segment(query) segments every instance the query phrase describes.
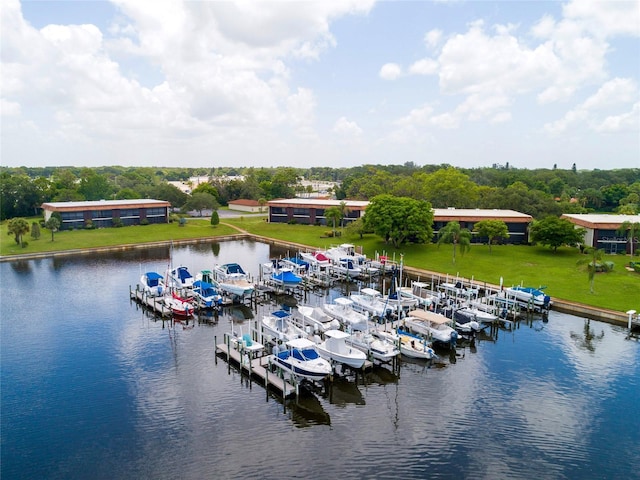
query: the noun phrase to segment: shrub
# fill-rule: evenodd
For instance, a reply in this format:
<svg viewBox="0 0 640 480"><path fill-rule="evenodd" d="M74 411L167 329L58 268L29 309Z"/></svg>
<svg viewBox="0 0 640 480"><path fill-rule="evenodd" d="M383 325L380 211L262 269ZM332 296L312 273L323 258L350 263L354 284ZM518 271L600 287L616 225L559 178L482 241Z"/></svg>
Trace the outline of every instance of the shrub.
<svg viewBox="0 0 640 480"><path fill-rule="evenodd" d="M140 225L149 225L149 220L147 219L143 219L140 221Z"/></svg>
<svg viewBox="0 0 640 480"><path fill-rule="evenodd" d="M123 223L121 219L119 218L114 218L112 221L112 226L118 228L123 226Z"/></svg>

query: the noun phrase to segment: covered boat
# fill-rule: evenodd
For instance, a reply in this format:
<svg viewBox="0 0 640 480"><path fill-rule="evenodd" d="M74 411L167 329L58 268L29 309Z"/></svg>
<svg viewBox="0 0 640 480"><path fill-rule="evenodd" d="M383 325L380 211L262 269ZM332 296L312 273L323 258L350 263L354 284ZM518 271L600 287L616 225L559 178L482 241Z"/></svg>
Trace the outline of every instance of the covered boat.
<svg viewBox="0 0 640 480"><path fill-rule="evenodd" d="M318 381L322 380L332 373L331 365L328 361L320 356L314 342L305 338L297 338L286 342L284 350L279 351L279 347L274 347L274 352L271 359L272 363L284 371L298 378L313 381Z"/></svg>

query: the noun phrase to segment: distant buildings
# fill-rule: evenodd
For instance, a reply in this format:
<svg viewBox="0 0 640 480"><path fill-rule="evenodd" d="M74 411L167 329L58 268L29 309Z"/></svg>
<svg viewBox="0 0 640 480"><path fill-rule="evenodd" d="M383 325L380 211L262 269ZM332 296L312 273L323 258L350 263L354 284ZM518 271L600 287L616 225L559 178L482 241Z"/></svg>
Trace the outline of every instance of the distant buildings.
<svg viewBox="0 0 640 480"><path fill-rule="evenodd" d="M299 224L322 225L327 225L325 214L326 209L339 205L343 202L348 210L345 220L345 224L355 220L363 216L368 205L369 201L310 199L294 198L269 201L267 205L269 209L269 222L278 223L287 223L294 222ZM480 221L490 219L501 220L505 222L510 235L508 239L504 239L505 243L519 244L528 242L528 228L533 219L530 215L525 214L511 210L504 210L460 209L449 208L445 209L434 209L434 240L436 240L439 230L450 221L458 221L462 228L467 228L472 231L475 224ZM477 243L487 242L488 239L474 235L472 242Z"/></svg>
<svg viewBox="0 0 640 480"><path fill-rule="evenodd" d="M171 204L166 201L150 199L135 199L131 200L112 200L65 202L50 202L41 204L46 222L54 212L58 212L62 219L61 230L66 230L85 227L91 225L96 228L109 227L119 224L124 226L146 224L168 223Z"/></svg>

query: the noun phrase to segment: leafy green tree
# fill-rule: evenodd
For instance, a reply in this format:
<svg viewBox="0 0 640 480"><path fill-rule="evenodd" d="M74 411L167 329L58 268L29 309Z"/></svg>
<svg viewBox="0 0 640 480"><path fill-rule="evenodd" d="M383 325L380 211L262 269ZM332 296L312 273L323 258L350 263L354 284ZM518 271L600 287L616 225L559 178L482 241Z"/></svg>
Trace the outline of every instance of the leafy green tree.
<svg viewBox="0 0 640 480"><path fill-rule="evenodd" d="M149 196L154 199L168 201L175 208L181 208L185 204L188 199L188 195L175 186L168 183L161 183L151 189Z"/></svg>
<svg viewBox="0 0 640 480"><path fill-rule="evenodd" d="M495 239L502 238L504 239L509 238L508 228L505 222L501 220L487 219L475 223L474 227L474 231L478 233L479 236L488 238L489 251L491 252L492 245Z"/></svg>
<svg viewBox="0 0 640 480"><path fill-rule="evenodd" d="M427 193L427 198L435 208L446 208L450 207L461 208L467 208L474 207L478 199L478 187L468 176L457 169L452 167L439 170L425 177L425 183L424 188Z"/></svg>
<svg viewBox="0 0 640 480"><path fill-rule="evenodd" d="M612 268L612 264L608 262L604 262L604 249L597 249L593 247L588 247L583 251L588 257L578 260L577 265L587 265L587 269L590 288L590 293L594 294L594 282L596 271L609 272Z"/></svg>
<svg viewBox="0 0 640 480"><path fill-rule="evenodd" d="M7 233L14 236L16 243L20 245L21 247L24 246L23 238L24 234L28 233L30 229L27 221L23 218L16 217L9 220L8 224Z"/></svg>
<svg viewBox="0 0 640 480"><path fill-rule="evenodd" d="M260 213L262 213L265 205L267 204L267 200L263 197L261 197L257 200L260 207Z"/></svg>
<svg viewBox="0 0 640 480"><path fill-rule="evenodd" d="M183 208L187 210L195 210L199 211L200 216L202 216L202 210L208 209L215 210L220 207L219 206L214 196L208 193L198 192L191 195Z"/></svg>
<svg viewBox="0 0 640 480"><path fill-rule="evenodd" d="M452 244L453 248L453 263L456 263L456 251L458 244L460 247L460 252L462 256L466 251L470 250L470 244L472 235L469 230L460 226L459 222L455 221L449 221L440 231L438 235L438 240L437 242L438 246L443 243Z"/></svg>
<svg viewBox="0 0 640 480"><path fill-rule="evenodd" d="M93 170L86 168L83 171L78 189L78 192L82 194L86 200L93 201L110 198L115 190L106 176L98 174Z"/></svg>
<svg viewBox="0 0 640 480"><path fill-rule="evenodd" d="M51 215L47 221L44 225L44 227L51 231L51 240L53 243L53 234L57 232L60 228L61 223L59 218L55 216Z"/></svg>
<svg viewBox="0 0 640 480"><path fill-rule="evenodd" d="M634 243L638 240L637 236L640 232L640 223L636 222L624 221L617 230L618 234L626 236L627 240L630 244L630 253L632 257L634 254Z"/></svg>
<svg viewBox="0 0 640 480"><path fill-rule="evenodd" d="M365 228L384 238L385 242L391 243L396 247L408 242L417 243L425 243L433 237L433 211L430 203L422 200L417 200L405 197L397 197L384 193L373 198L367 208L364 216Z"/></svg>
<svg viewBox="0 0 640 480"><path fill-rule="evenodd" d="M532 241L551 247L556 252L558 247L565 245L573 246L579 244L584 241L585 229L576 227L568 220L552 216L548 216L543 219L538 221L534 221L530 230Z"/></svg>
<svg viewBox="0 0 640 480"><path fill-rule="evenodd" d="M213 211L212 209L211 220L210 222L212 226L217 226L220 222L218 211L214 209Z"/></svg>
<svg viewBox="0 0 640 480"><path fill-rule="evenodd" d="M364 220L364 217L359 217L359 218L351 222L346 226L345 230L350 234L359 235L360 239L363 239L364 234L369 233L373 233L373 231L368 228Z"/></svg>
<svg viewBox="0 0 640 480"><path fill-rule="evenodd" d="M32 222L31 227L31 238L35 240L39 239L41 235L40 226L39 222Z"/></svg>

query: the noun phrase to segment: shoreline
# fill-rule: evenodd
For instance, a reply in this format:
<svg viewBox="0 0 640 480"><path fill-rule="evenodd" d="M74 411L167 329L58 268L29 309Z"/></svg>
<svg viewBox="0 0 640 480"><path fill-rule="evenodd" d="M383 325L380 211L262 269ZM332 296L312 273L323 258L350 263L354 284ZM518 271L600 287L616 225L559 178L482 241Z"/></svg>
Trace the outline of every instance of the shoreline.
<svg viewBox="0 0 640 480"><path fill-rule="evenodd" d="M165 246L173 244L179 244L183 245L203 243L209 243L213 241L228 241L249 239L279 246L287 246L302 250L313 248L306 245L269 238L243 231L236 234L212 237L201 237L192 239L168 240L135 244L127 244L114 246L96 247L85 249L79 249L22 254L7 256L0 256L0 262L6 262L38 259L61 256L87 255L93 253L125 251ZM626 313L578 303L553 297L553 310L600 321L620 326L627 327L629 319ZM412 267L404 266L404 270L415 276L432 275L439 275L441 273ZM482 282L486 287L496 289L500 287L486 282Z"/></svg>

